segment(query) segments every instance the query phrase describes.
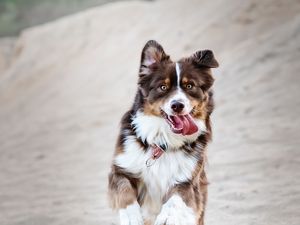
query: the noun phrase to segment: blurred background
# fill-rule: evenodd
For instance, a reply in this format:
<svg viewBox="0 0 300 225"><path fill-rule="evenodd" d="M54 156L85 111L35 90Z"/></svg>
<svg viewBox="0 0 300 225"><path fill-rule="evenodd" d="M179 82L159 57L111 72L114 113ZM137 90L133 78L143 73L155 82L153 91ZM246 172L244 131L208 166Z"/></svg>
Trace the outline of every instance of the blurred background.
<svg viewBox="0 0 300 225"><path fill-rule="evenodd" d="M120 1L98 0L39 0L0 0L0 224L11 225L55 224L66 225L118 224L116 213L110 210L107 203L107 178L121 116L132 104L135 92L141 50L148 39L157 39L174 61L202 49L213 49L221 67L214 70L216 108L213 114L214 141L208 147L208 175L210 183L206 219L206 224L215 225L256 224L267 225L271 224L296 225L300 224L300 118L300 75L300 0L227 0L192 0Z"/></svg>
<svg viewBox="0 0 300 225"><path fill-rule="evenodd" d="M54 20L63 16L71 14L94 6L98 6L103 4L118 1L116 0L57 0L53 1L49 0L26 0L28 1L20 0L0 0L0 37L11 36L16 36L25 28L45 23L46 22Z"/></svg>

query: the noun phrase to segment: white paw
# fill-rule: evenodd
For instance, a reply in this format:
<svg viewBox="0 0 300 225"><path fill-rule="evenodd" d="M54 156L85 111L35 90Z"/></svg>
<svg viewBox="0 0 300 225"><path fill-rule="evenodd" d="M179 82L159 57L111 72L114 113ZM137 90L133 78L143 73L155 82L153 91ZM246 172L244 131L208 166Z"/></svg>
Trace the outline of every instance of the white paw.
<svg viewBox="0 0 300 225"><path fill-rule="evenodd" d="M160 213L157 217L155 223L155 225L196 225L196 217L194 212L193 209L188 207L178 195L174 195L164 204Z"/></svg>
<svg viewBox="0 0 300 225"><path fill-rule="evenodd" d="M120 221L120 225L142 225L144 224L140 208L139 204L136 202L132 204L127 206L125 209L120 209L119 211Z"/></svg>

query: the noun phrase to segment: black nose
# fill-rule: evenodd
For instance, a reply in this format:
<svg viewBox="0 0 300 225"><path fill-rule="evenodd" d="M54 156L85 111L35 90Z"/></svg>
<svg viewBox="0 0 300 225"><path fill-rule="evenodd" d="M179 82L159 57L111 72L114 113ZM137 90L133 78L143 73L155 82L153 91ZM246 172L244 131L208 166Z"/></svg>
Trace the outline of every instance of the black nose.
<svg viewBox="0 0 300 225"><path fill-rule="evenodd" d="M184 109L184 104L178 101L174 101L171 103L171 107L174 112L179 113Z"/></svg>

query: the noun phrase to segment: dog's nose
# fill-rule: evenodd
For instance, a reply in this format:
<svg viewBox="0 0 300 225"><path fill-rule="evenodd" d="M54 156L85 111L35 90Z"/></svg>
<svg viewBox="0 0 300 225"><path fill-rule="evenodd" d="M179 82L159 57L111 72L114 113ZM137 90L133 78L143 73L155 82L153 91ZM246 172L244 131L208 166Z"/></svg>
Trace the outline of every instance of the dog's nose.
<svg viewBox="0 0 300 225"><path fill-rule="evenodd" d="M178 101L172 101L171 103L171 107L174 112L178 113L182 112L182 111L184 108L184 104Z"/></svg>

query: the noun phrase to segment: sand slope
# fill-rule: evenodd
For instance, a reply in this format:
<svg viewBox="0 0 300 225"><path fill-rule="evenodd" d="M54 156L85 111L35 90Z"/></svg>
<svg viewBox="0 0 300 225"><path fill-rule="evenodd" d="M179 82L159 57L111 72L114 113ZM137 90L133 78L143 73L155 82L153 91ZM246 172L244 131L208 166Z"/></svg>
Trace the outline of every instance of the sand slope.
<svg viewBox="0 0 300 225"><path fill-rule="evenodd" d="M300 1L259 0L241 1L237 0L223 1L171 1L152 2L124 2L105 5L44 25L25 30L17 41L10 64L0 76L0 224L11 225L53 224L70 225L116 224L116 217L107 206L106 197L107 176L120 117L132 102L136 86L138 66L141 48L148 39L155 39L162 43L166 50L174 59L191 54L196 50L210 48L214 50L222 66L215 71L216 110L213 117L214 131L214 141L209 148L209 200L206 222L212 225L270 224L297 225L300 221L300 158L299 147L300 119L299 78L300 64Z"/></svg>

